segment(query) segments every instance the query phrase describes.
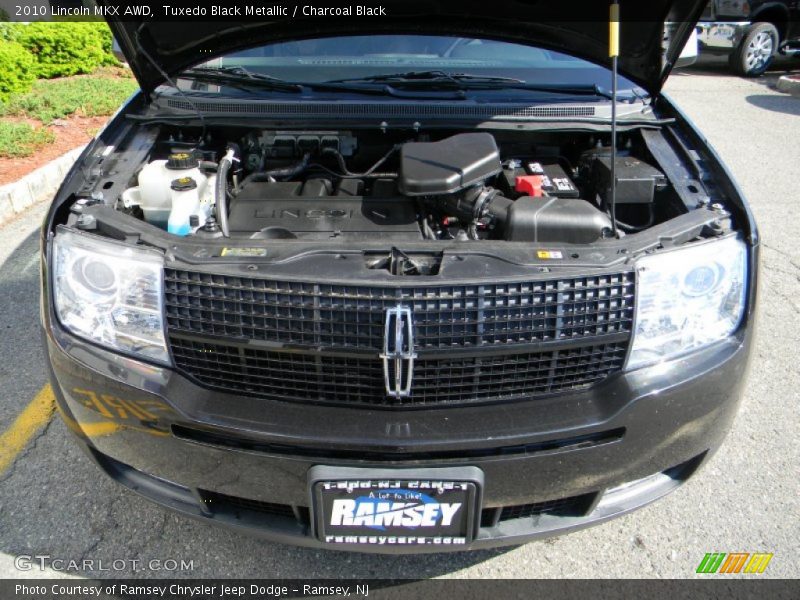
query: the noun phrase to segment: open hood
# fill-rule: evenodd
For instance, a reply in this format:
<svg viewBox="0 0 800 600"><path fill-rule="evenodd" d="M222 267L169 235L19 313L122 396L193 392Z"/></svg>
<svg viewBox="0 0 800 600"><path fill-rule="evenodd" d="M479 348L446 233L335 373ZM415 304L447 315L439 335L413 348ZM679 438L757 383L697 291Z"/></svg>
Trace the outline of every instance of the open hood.
<svg viewBox="0 0 800 600"><path fill-rule="evenodd" d="M481 37L534 45L559 51L602 65L608 65L609 3L602 0L420 0L383 0L386 16L372 18L340 17L302 17L302 6L295 17L215 17L213 21L165 20L126 17L126 21L110 20L109 24L143 90L148 93L165 81L164 73L171 76L190 66L217 56L259 44L320 36L374 33L446 34ZM619 72L655 96L659 93L708 0L621 0L621 35ZM97 5L118 5L118 0L97 0ZM664 36L664 23L672 23L669 37Z"/></svg>

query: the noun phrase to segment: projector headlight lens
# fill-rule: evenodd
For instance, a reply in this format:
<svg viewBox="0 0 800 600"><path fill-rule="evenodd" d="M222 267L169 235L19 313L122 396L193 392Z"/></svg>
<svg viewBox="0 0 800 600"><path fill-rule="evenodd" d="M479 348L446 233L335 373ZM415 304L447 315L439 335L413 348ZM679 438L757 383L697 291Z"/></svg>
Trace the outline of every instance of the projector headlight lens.
<svg viewBox="0 0 800 600"><path fill-rule="evenodd" d="M165 343L162 298L162 280L163 258L157 252L139 249L87 235L78 234L64 229L59 229L53 243L53 287L56 312L63 326L76 335L110 348L169 365L169 354Z"/></svg>
<svg viewBox="0 0 800 600"><path fill-rule="evenodd" d="M747 249L743 241L732 237L722 240L704 243L639 259L636 264L639 274L637 298L636 323L628 370L667 360L708 345L732 334L740 324L745 304Z"/></svg>

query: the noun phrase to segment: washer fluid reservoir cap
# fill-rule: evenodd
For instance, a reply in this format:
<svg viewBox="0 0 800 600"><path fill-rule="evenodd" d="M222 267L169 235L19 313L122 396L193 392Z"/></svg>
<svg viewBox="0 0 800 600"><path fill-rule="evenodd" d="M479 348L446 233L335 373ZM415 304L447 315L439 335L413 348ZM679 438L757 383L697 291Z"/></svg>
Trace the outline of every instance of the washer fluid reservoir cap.
<svg viewBox="0 0 800 600"><path fill-rule="evenodd" d="M165 168L175 170L186 170L198 167L199 163L198 159L194 154L186 152L181 152L169 154Z"/></svg>

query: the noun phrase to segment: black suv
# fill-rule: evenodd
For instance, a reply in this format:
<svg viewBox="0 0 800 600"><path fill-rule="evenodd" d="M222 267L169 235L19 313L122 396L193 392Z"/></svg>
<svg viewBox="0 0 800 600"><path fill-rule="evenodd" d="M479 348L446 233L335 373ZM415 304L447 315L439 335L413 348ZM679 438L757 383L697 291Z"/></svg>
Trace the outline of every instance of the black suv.
<svg viewBox="0 0 800 600"><path fill-rule="evenodd" d="M778 53L792 53L800 51L800 3L796 0L712 0L706 7L698 24L698 38L701 49L709 53L728 55L731 68L735 73L748 77L755 77L764 73Z"/></svg>
<svg viewBox="0 0 800 600"><path fill-rule="evenodd" d="M474 2L386 3L387 16L372 21L303 14L293 19L166 23L151 18L110 24L142 87L89 146L62 184L42 228L42 317L53 385L63 417L102 472L146 498L189 516L295 544L382 552L428 552L514 544L595 524L643 506L684 483L720 445L737 411L753 337L759 240L752 214L726 168L689 120L659 91L703 8L701 3L661 0L624 8L617 103L611 101L606 8L569 1L552 8L501 1L499 5ZM665 14L672 34L663 46Z"/></svg>

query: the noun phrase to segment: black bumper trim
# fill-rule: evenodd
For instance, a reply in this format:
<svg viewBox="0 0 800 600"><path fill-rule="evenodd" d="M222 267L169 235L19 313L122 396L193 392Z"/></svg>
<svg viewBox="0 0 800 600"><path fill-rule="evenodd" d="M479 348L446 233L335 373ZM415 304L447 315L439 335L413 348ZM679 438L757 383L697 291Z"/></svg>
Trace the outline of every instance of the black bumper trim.
<svg viewBox="0 0 800 600"><path fill-rule="evenodd" d="M213 511L205 504L206 492L188 488L142 472L88 447L90 455L105 473L121 484L151 501L181 514L277 542L325 549L385 553L428 553L442 551L460 551L519 544L537 539L547 538L595 525L630 512L652 502L676 489L693 474L708 455L707 451L654 475L661 478L656 484L640 485L641 491L636 490L637 481L624 485L620 500L615 500L612 490L562 500L574 506L580 506L582 510L535 510L535 506L490 508L480 511L481 521L477 535L472 542L462 546L343 545L331 546L312 536L309 521L310 515L300 507L291 506L292 516L285 511L273 509L281 505L270 504L270 510L260 510L252 503L248 508L246 499L236 498L239 508L223 501ZM501 519L504 508L510 508L509 513L519 512L512 518Z"/></svg>
<svg viewBox="0 0 800 600"><path fill-rule="evenodd" d="M227 449L247 451L268 454L320 459L325 460L345 460L383 462L405 461L456 460L462 461L477 458L528 456L550 452L591 448L621 441L625 433L625 428L619 428L573 437L549 440L529 444L483 448L466 448L458 450L433 450L421 452L411 452L381 451L370 449L318 448L307 446L291 446L251 440L238 435L229 434L180 425L172 425L172 434L180 440Z"/></svg>

